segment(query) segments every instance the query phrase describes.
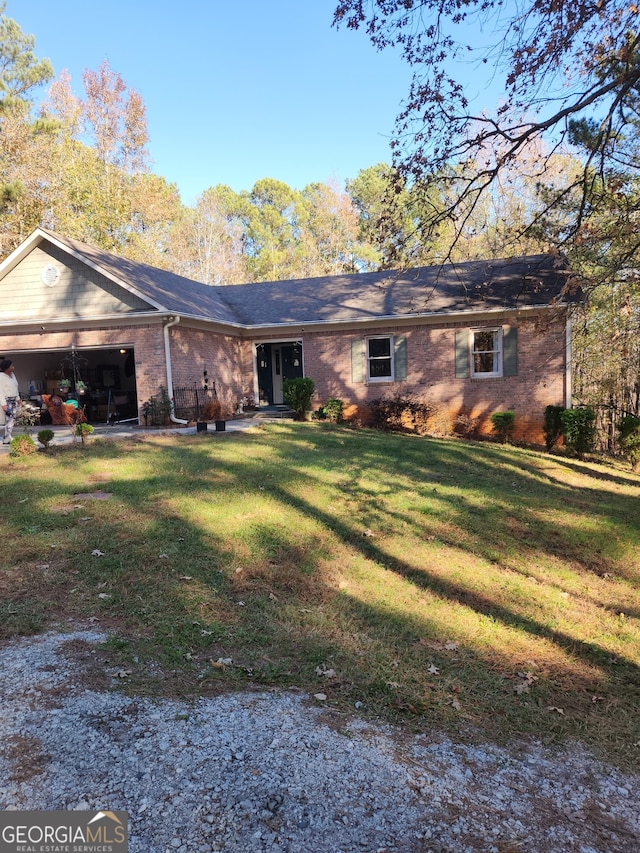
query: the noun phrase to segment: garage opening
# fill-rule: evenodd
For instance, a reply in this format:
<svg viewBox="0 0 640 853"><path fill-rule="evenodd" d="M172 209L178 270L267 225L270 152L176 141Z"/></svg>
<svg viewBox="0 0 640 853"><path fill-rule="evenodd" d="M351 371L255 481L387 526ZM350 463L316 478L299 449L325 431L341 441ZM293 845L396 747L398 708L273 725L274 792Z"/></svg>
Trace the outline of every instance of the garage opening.
<svg viewBox="0 0 640 853"><path fill-rule="evenodd" d="M128 345L114 348L76 348L13 352L8 354L15 362L21 396L26 397L41 405L45 402L42 398L54 395L84 411L86 419L91 423L114 423L137 420L139 410L137 396L134 347ZM42 421L48 421L45 413Z"/></svg>

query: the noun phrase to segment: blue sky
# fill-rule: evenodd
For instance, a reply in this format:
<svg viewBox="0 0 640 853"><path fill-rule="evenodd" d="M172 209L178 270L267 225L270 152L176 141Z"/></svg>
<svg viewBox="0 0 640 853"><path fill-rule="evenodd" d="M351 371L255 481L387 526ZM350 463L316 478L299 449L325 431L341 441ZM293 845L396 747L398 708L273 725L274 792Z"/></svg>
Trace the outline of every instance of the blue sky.
<svg viewBox="0 0 640 853"><path fill-rule="evenodd" d="M363 33L330 27L336 0L187 0L7 0L6 14L36 38L35 54L50 59L57 77L65 67L70 72L75 93L82 95L82 72L86 67L96 71L105 58L130 88L138 89L146 103L152 171L179 185L184 204L193 204L200 193L217 184L227 184L235 190L250 189L257 180L271 176L299 189L314 181L344 180L381 161L390 162L389 141L400 103L408 91L410 72L397 53L376 51Z"/></svg>

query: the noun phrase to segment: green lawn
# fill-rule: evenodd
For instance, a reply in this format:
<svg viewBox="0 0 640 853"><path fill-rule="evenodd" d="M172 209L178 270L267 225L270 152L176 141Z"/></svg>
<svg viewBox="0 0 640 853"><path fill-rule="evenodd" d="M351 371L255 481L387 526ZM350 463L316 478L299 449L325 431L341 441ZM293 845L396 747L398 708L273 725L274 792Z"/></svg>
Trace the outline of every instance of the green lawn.
<svg viewBox="0 0 640 853"><path fill-rule="evenodd" d="M3 456L0 585L0 638L42 631L53 624L89 623L110 632L103 654L121 673L121 689L161 695L193 696L253 685L292 686L327 695L326 703L426 729L437 727L457 737L502 740L528 734L548 742L576 736L620 766L633 766L640 754L640 479L622 466L598 465L501 445L395 435L314 423L271 425L243 434L156 437L124 443L92 440L87 444L16 459ZM110 493L108 500L77 498L78 493Z"/></svg>

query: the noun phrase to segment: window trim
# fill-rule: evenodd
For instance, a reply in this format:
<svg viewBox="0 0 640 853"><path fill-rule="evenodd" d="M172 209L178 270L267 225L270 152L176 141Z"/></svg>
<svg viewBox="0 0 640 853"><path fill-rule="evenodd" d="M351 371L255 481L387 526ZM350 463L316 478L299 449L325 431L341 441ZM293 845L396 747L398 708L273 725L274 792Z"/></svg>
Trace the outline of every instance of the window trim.
<svg viewBox="0 0 640 853"><path fill-rule="evenodd" d="M365 346L366 380L368 383L395 382L395 335L370 335L365 338ZM378 358L390 359L390 374L385 376L371 376L371 361L376 359L371 357L369 353L369 342L373 340L389 340L389 356L382 356Z"/></svg>
<svg viewBox="0 0 640 853"><path fill-rule="evenodd" d="M469 329L469 355L470 377L476 379L501 378L504 374L504 360L503 329L500 325L495 327L480 327ZM494 352L496 356L497 369L492 371L476 371L475 366L475 337L476 333L485 333L489 332L497 334L496 349L492 350L482 350L478 352Z"/></svg>

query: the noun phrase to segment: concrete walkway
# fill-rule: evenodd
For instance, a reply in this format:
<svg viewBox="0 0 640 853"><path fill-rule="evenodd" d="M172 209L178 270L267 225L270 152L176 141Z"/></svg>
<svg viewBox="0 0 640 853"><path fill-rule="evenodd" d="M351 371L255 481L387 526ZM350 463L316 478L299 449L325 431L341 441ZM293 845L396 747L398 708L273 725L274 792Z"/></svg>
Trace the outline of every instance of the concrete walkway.
<svg viewBox="0 0 640 853"><path fill-rule="evenodd" d="M122 439L145 435L195 435L197 431L196 425L184 426L176 425L172 427L160 428L154 428L128 424L94 424L94 432L90 438L105 438ZM50 429L54 432L55 436L51 443L51 447L71 444L81 440L74 434L72 426L58 426L44 425L30 428L29 432L38 447L37 434L41 429ZM248 418L239 418L226 420L226 430L217 432L214 423L208 424L207 435L221 437L228 433L244 431L261 423L260 419ZM8 454L11 446L0 444L0 453ZM14 430L14 437L22 433L22 428Z"/></svg>

